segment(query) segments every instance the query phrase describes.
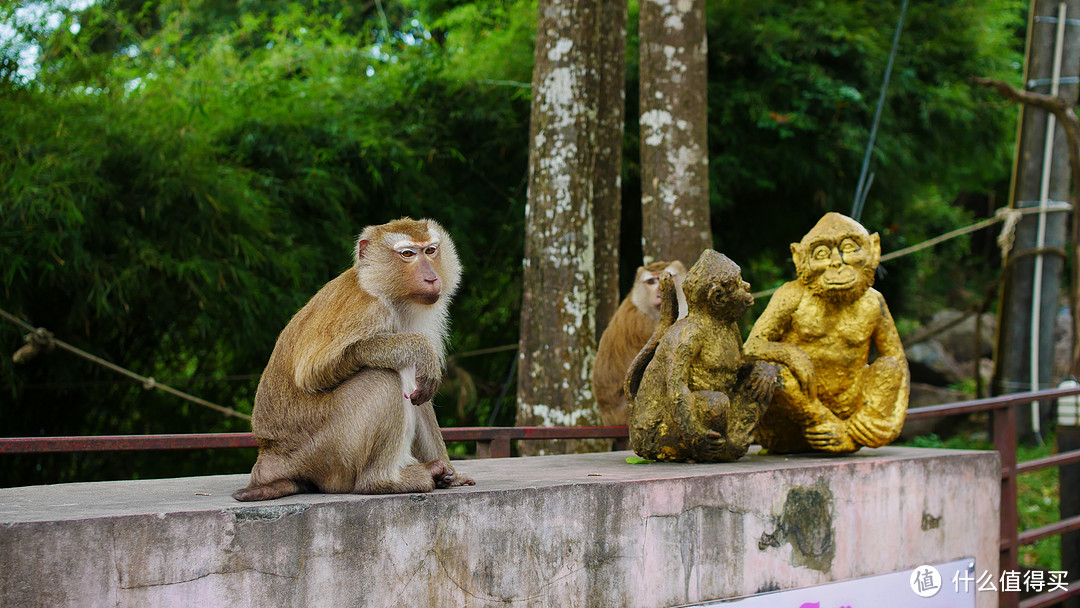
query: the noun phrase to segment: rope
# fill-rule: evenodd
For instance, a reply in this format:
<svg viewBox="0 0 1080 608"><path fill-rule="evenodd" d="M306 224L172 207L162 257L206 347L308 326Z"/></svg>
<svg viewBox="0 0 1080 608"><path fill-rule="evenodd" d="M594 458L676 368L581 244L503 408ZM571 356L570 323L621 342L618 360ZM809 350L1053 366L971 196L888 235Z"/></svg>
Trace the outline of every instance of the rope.
<svg viewBox="0 0 1080 608"><path fill-rule="evenodd" d="M233 409L219 405L178 390L167 385L158 382L152 377L143 376L107 361L54 337L43 328L35 328L7 311L0 309L0 316L32 333L27 338L28 344L18 351L22 354L21 361L27 361L38 353L25 350L29 345L39 343L46 336L49 343L111 370L134 379L142 384L144 390L157 389L208 408L213 409L228 415L250 420L250 416Z"/></svg>
<svg viewBox="0 0 1080 608"><path fill-rule="evenodd" d="M884 262L908 255L934 246L946 241L987 227L999 222L1004 222L1001 232L997 238L997 242L1002 251L1002 257L1003 261L1008 258L1015 240L1015 229L1022 216L1045 211L1062 211L1071 210L1072 206L1066 203L1060 203L1045 209L1039 207L1011 208L1001 208L996 211L994 216L971 225L951 231L915 245L882 255L879 261ZM753 298L757 298L770 296L777 291L779 287L752 293Z"/></svg>

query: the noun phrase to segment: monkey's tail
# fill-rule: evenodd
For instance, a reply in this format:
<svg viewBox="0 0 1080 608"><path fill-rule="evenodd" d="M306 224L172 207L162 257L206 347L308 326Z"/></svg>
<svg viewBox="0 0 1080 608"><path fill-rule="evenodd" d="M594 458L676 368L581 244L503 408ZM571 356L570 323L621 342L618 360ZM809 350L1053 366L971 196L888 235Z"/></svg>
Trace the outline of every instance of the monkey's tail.
<svg viewBox="0 0 1080 608"><path fill-rule="evenodd" d="M636 356L628 369L624 384L624 389L628 402L632 404L637 393L645 370L653 358L659 343L669 327L674 323L678 316L679 310L678 297L672 274L665 272L659 276L659 283L661 302L660 315L655 329L649 340Z"/></svg>

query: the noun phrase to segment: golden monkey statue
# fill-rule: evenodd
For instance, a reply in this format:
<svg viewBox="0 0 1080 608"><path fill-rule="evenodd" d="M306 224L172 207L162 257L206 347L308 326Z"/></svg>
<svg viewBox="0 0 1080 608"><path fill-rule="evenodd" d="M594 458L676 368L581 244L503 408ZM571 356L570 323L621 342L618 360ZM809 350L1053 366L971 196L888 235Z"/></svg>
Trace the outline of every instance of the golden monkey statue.
<svg viewBox="0 0 1080 608"><path fill-rule="evenodd" d="M757 441L771 453L814 452L852 453L862 447L881 447L896 439L904 423L909 395L909 370L898 332L882 295L871 287L880 257L879 234L871 234L859 223L839 213L827 213L791 250L799 279L784 284L774 295L745 342L746 355L780 364L781 385L773 394L771 404L757 427ZM872 344L878 356L869 362Z"/></svg>

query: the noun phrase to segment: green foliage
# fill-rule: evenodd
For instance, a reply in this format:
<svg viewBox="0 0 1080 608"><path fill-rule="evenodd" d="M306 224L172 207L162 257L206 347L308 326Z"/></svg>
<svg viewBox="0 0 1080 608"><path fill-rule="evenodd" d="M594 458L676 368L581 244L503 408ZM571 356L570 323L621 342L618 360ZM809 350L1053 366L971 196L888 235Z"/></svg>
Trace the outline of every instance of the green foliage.
<svg viewBox="0 0 1080 608"><path fill-rule="evenodd" d="M207 399L250 411L255 379L287 319L325 282L350 265L352 240L363 226L404 215L438 218L458 238L467 276L453 316L465 319L453 337L458 351L502 342L516 322L521 233L528 104L512 92L447 78L440 54L429 48L345 31L330 18L290 5L280 14L253 13L187 44L188 17L206 15L195 6L160 20L161 27L125 53L93 53L98 36L91 27L84 47L76 36L68 53L56 53L32 84L5 87L0 116L9 127L0 132L0 255L5 261L3 307L95 354L166 382L175 382ZM17 369L6 356L0 366L9 396L0 406L9 435L91 434L245 430L248 424L116 380L116 375L58 352ZM19 458L0 482L34 483L37 464L49 469L51 481L119 475L194 472L141 456L131 459L71 457ZM501 379L511 357L506 354L468 360L467 364ZM237 471L251 465L250 454L218 454L218 465ZM443 413L444 421L478 424L479 412ZM20 342L20 331L5 323L0 331L13 350ZM497 396L500 386L485 386L487 400ZM240 383L224 379L224 375L247 375ZM108 12L107 2L91 10Z"/></svg>
<svg viewBox="0 0 1080 608"><path fill-rule="evenodd" d="M709 3L710 186L716 244L736 261L753 260L745 274L756 288L767 289L793 276L787 251L826 210L851 214L852 202L901 3L730 1ZM1024 21L1023 3L1007 0L980 3L948 2L910 4L906 18L871 163L875 176L861 222L882 235L884 252L893 251L970 222L971 213L948 204L964 191L990 192L1007 187L1016 109L971 86L966 79L976 75L1019 80L1022 42L1015 34ZM889 273L879 283L896 315L925 316L949 297L908 301L906 294L947 294L956 277L987 265L981 258L965 264L965 239L883 268Z"/></svg>
<svg viewBox="0 0 1080 608"><path fill-rule="evenodd" d="M1060 494L1059 472L1057 467L1051 467L1017 476L1017 504L1019 527L1021 531L1040 527L1060 520L1059 498ZM1021 566L1049 570L1061 570L1061 536L1054 536L1020 547L1018 559ZM1047 457L1056 452L1054 435L1052 433L1043 444L1032 446L1020 445L1018 449L1017 460L1021 462Z"/></svg>
<svg viewBox="0 0 1080 608"><path fill-rule="evenodd" d="M19 33L0 42L0 306L91 352L218 403L249 411L256 379L282 326L319 287L349 265L352 239L364 226L404 215L437 218L455 235L467 272L454 306L452 354L517 343L528 153L529 89L536 11L534 0L451 3L440 0L364 3L293 1L229 3L206 0L107 0L77 5L43 2L39 13L20 12L20 3L0 0L0 21ZM827 209L848 212L900 3L725 1L708 3L711 197L716 245L740 263L756 290L771 287L793 276L787 250ZM1007 179L1016 110L965 82L972 74L1018 79L1024 13L1014 0L911 5L873 158L875 179L863 220L890 252L969 222L976 207L953 204L963 192L999 192ZM246 430L248 424L140 387L63 352L18 367L0 356L5 436ZM961 239L893 265L879 282L896 316L919 318L943 303L967 303L995 270L972 239ZM245 470L253 461L251 453L33 456L6 459L0 484ZM438 404L445 426L513 422L514 351L453 358ZM630 3L624 172L624 287L640 261L636 3ZM11 352L22 343L21 330L0 322L0 337Z"/></svg>

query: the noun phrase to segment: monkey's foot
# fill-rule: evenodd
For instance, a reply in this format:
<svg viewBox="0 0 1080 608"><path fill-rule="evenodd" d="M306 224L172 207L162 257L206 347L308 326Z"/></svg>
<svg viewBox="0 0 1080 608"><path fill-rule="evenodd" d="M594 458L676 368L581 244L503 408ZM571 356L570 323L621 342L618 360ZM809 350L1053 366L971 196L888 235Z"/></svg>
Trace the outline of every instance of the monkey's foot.
<svg viewBox="0 0 1080 608"><path fill-rule="evenodd" d="M289 495L300 493L302 490L300 485L296 482L290 479L279 479L267 484L259 485L250 485L233 493L232 496L235 500L245 502L267 500Z"/></svg>
<svg viewBox="0 0 1080 608"><path fill-rule="evenodd" d="M848 453L856 451L860 446L855 443L846 429L846 425L837 420L820 423L812 426L806 430L805 435L807 442L814 450L833 453Z"/></svg>
<svg viewBox="0 0 1080 608"><path fill-rule="evenodd" d="M446 462L442 460L435 460L425 463L425 466L431 474L437 488L447 488L464 485L475 485L475 483L471 478L463 477L459 477L451 466Z"/></svg>

